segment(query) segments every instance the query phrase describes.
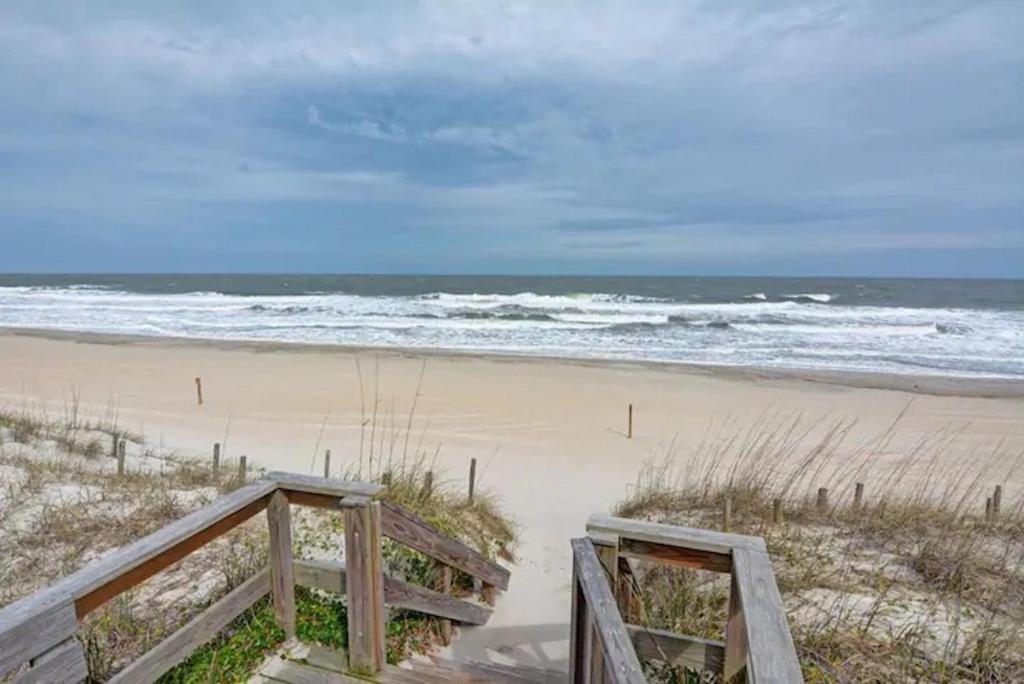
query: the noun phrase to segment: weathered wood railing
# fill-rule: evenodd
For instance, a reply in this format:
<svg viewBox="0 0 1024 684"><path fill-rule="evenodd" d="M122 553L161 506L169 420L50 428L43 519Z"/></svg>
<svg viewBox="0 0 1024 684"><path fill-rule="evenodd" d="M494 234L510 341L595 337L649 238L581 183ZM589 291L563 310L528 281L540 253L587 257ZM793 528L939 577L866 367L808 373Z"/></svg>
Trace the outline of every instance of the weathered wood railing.
<svg viewBox="0 0 1024 684"><path fill-rule="evenodd" d="M0 609L0 677L18 669L15 682L80 682L88 675L84 651L75 636L80 620L111 598L133 587L266 509L270 539L270 566L255 574L117 674L111 681L129 683L154 681L213 637L261 597L271 593L275 615L287 637L294 637L296 628L295 583L330 590L348 596L349 668L365 674L376 674L384 664L385 603L471 624L484 624L491 613L488 608L385 576L381 561L381 534L482 580L487 598L508 586L509 572L400 508L373 500L383 487L370 483L336 480L285 473L270 473L260 480L221 497L209 505L85 567L48 588ZM345 565L292 559L290 503L344 511L345 521Z"/></svg>
<svg viewBox="0 0 1024 684"><path fill-rule="evenodd" d="M573 621L571 634L570 677L572 682L645 682L639 671L637 653L644 658L721 674L723 682L803 682L798 661L767 551L762 538L596 515L588 519L588 538L573 540L574 564ZM630 570L628 558L731 574L731 585L725 644L651 629L626 622L634 616L630 584L623 579ZM623 645L623 634L627 635L627 647Z"/></svg>

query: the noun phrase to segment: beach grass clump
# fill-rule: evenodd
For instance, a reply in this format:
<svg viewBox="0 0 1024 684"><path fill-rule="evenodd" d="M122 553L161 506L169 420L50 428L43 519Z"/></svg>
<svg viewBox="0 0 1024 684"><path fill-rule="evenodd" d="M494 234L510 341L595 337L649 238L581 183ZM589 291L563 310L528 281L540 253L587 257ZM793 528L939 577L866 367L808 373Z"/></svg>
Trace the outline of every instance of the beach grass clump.
<svg viewBox="0 0 1024 684"><path fill-rule="evenodd" d="M956 429L912 439L900 436L899 417L881 434L855 444L850 441L852 422L813 423L768 416L752 428L712 433L692 452L672 453L646 464L635 486L614 510L617 515L693 527L721 529L725 500L731 502L731 531L765 538L807 681L892 681L1005 682L1024 680L1024 498L1003 496L999 513L986 514L986 498L1020 466L1021 456L993 448L945 473L935 468L936 454L955 448L969 454ZM644 562L634 564L644 625L723 641L729 585L703 571L683 570ZM694 674L652 663L662 681L688 681ZM861 499L855 497L857 482L865 484ZM778 505L784 520L773 520Z"/></svg>

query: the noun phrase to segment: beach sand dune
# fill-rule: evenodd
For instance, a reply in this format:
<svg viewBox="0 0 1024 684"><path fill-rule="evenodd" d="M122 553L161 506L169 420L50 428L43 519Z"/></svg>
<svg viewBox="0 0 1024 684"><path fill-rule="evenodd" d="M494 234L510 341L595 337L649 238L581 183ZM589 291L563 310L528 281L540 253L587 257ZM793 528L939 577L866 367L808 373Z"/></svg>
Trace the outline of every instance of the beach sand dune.
<svg viewBox="0 0 1024 684"><path fill-rule="evenodd" d="M878 434L905 408L898 436L865 478L880 477L898 461L901 452L926 435L953 429L958 435L955 447L944 451L934 467L952 470L965 459L991 454L998 444L1008 455L1024 451L1024 392L1019 383L899 377L776 373L632 363L609 363L236 343L217 343L10 331L0 333L0 404L59 415L77 394L83 414L116 413L119 425L146 434L150 441L205 454L214 442L224 442L228 457L244 454L264 468L322 473L322 450L330 447L334 464L355 465L371 436L361 425L371 418L376 398L378 426L386 426L383 451L401 459L412 402L416 400L409 451L422 439L422 449L437 454L437 468L453 481L465 481L470 458L477 458L479 486L494 492L519 525L522 539L510 586L488 627L465 631L453 647L458 657L513 659L550 668L564 660L569 613L570 537L582 535L588 514L607 511L625 495L646 459L695 448L711 431L748 426L768 415L822 424L833 419L857 419L851 439ZM1009 502L1015 502L1024 488L1024 472L1008 473L996 467L987 477L1005 484ZM633 439L625 437L628 404L634 407ZM202 377L203 405L197 404L195 377Z"/></svg>

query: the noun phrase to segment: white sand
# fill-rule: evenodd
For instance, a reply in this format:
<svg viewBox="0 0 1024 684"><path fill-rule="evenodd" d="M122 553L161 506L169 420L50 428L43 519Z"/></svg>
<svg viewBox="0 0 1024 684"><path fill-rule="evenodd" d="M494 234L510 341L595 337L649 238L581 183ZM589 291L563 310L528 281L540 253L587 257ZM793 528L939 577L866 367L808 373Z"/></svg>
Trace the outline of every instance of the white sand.
<svg viewBox="0 0 1024 684"><path fill-rule="evenodd" d="M522 540L509 591L499 597L496 612L487 627L465 630L453 646L457 658L485 659L501 652L525 663L559 668L564 657L569 615L570 537L582 535L588 514L606 511L625 495L646 457L662 454L674 438L678 446L696 445L710 426L731 419L743 427L770 411L789 416L858 418L857 434L875 435L913 398L891 458L921 436L955 425L962 433L958 448L945 452L936 467L951 469L964 458L990 452L999 441L1009 453L1024 451L1024 391L1018 384L815 374L802 378L744 372L633 364L360 351L367 415L372 409L376 384L380 423L404 430L422 366L426 363L413 429L413 443L426 426L425 449L440 447L437 466L454 479L465 479L470 457L478 458L480 485L496 494L520 527ZM329 348L163 341L87 336L19 334L0 332L0 403L61 415L77 391L83 414L115 412L121 425L146 434L148 441L207 454L214 441L224 442L227 458L243 453L262 467L322 473L322 460L312 458L316 447L333 449L333 464L358 460L362 403L355 365L356 352ZM1006 501L1013 503L1024 489L1024 472L1006 481ZM634 439L624 437L627 404L635 406ZM201 376L205 403L197 406L194 377ZM1005 473L992 472L993 482L1005 480ZM878 471L891 464L882 458ZM933 393L910 393L916 387Z"/></svg>

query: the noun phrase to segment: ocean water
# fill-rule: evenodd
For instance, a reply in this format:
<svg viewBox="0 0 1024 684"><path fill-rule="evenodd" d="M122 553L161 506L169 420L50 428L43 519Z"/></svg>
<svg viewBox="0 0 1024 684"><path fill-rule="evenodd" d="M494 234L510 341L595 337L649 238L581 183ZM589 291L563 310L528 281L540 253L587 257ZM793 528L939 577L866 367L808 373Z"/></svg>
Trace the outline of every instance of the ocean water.
<svg viewBox="0 0 1024 684"><path fill-rule="evenodd" d="M779 278L199 275L0 275L0 326L200 338L478 351L776 368L817 369L1024 379L1024 281L901 279L797 279Z"/></svg>

